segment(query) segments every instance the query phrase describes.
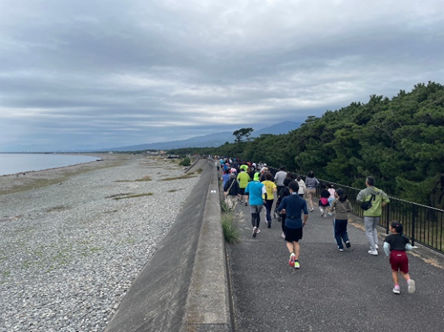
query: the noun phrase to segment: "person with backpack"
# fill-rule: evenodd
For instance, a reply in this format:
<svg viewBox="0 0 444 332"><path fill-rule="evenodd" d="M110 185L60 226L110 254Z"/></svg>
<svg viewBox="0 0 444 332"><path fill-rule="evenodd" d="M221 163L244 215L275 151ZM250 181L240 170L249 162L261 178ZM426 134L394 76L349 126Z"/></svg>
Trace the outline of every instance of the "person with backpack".
<svg viewBox="0 0 444 332"><path fill-rule="evenodd" d="M371 176L366 177L366 188L360 191L357 196L356 201L361 204L361 206L364 210L364 220L365 232L371 249L367 252L371 255L378 256L378 237L376 227L379 223L382 213L382 208L390 202L387 194L383 191L375 187L375 179Z"/></svg>
<svg viewBox="0 0 444 332"><path fill-rule="evenodd" d="M234 209L236 206L237 198L239 194L239 184L236 178L236 173L232 172L229 179L225 184L224 187L224 191L225 201L229 209Z"/></svg>

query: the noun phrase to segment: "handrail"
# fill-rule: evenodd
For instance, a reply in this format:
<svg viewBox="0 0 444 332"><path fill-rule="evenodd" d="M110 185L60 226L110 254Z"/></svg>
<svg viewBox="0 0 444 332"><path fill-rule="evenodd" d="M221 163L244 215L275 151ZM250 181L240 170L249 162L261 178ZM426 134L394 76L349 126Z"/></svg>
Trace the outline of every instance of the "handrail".
<svg viewBox="0 0 444 332"><path fill-rule="evenodd" d="M390 202L383 209L379 225L385 227L387 235L389 231L390 222L394 220L399 221L404 227L404 234L410 237L413 245L417 242L436 251L444 252L444 210L412 202L395 197L389 196ZM330 185L334 185L336 190L339 187L345 190L350 202L352 203L353 213L359 216L363 217L363 211L360 206L356 201L357 194L361 189L356 188L321 179L318 180L323 184ZM318 194L320 189L318 187Z"/></svg>

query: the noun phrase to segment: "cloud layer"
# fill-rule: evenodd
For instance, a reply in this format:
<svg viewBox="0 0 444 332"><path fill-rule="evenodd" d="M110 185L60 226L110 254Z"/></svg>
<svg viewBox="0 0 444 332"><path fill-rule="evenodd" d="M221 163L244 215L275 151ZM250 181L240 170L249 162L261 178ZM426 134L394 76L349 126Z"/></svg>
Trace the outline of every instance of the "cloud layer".
<svg viewBox="0 0 444 332"><path fill-rule="evenodd" d="M3 0L0 4L0 151L50 151L110 147L179 139L246 126L259 127L285 120L302 121L309 115L321 115L326 109L335 109L355 101L366 101L370 94L379 94L391 97L401 89L409 90L417 83L432 80L443 84L444 70L444 15L442 1L340 1L236 0L218 1L186 0L138 1L95 0L78 2L63 0Z"/></svg>

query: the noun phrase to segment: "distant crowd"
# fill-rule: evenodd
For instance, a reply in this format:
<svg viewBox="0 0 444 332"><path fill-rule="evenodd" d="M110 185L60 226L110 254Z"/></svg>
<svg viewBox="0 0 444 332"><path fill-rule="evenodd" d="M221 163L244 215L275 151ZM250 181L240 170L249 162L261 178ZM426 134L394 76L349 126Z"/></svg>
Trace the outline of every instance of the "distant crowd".
<svg viewBox="0 0 444 332"><path fill-rule="evenodd" d="M235 209L238 204L249 206L252 228L252 237L256 238L260 231L261 211L265 209L265 224L270 229L273 219L281 221L281 236L285 241L289 254L289 265L298 270L301 266L299 261L300 253L300 241L303 236L303 229L308 220L309 212L313 212L317 204L322 217L333 216L334 234L338 251L342 252L351 245L347 230L347 226L352 207L343 189L322 185L312 170L304 176L287 171L285 167L273 168L262 162L258 163L231 158L219 158L218 167L224 192L225 202L228 209ZM366 188L360 191L356 198L363 210L365 231L369 244L368 254L377 256L379 247L376 227L382 215L382 208L390 202L386 193L375 187L375 179L370 176L365 179ZM398 271L403 276L407 283L409 293L413 293L415 289L415 282L409 276L407 251L412 249L409 239L402 234L402 225L394 220L391 225L391 234L384 240L383 249L390 260L394 285L393 294L400 294ZM315 194L320 188L319 197Z"/></svg>

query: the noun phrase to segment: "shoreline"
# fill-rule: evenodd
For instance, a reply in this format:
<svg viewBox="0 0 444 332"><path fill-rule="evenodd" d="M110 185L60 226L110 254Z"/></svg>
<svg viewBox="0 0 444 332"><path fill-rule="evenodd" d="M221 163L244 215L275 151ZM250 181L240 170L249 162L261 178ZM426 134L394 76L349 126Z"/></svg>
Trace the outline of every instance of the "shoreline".
<svg viewBox="0 0 444 332"><path fill-rule="evenodd" d="M38 172L54 170L68 167L86 164L93 163L95 162L104 160L104 155L103 153L93 154L86 154L88 153L83 154L77 153L79 154L67 153L0 153L1 154L36 154L43 155L41 154L56 155L73 155L88 156L92 157L99 158L99 159L83 162L64 166L60 166L42 169L36 170L29 170L12 173L5 174L1 174L0 177L16 176L16 177L20 175Z"/></svg>
<svg viewBox="0 0 444 332"><path fill-rule="evenodd" d="M3 195L37 188L53 184L59 181L63 181L72 176L85 172L91 171L95 169L111 167L116 166L126 160L132 159L133 155L126 155L92 154L90 155L101 159L92 161L65 166L50 168L41 170L21 172L17 173L0 175L0 195ZM89 154L81 154L85 156Z"/></svg>

